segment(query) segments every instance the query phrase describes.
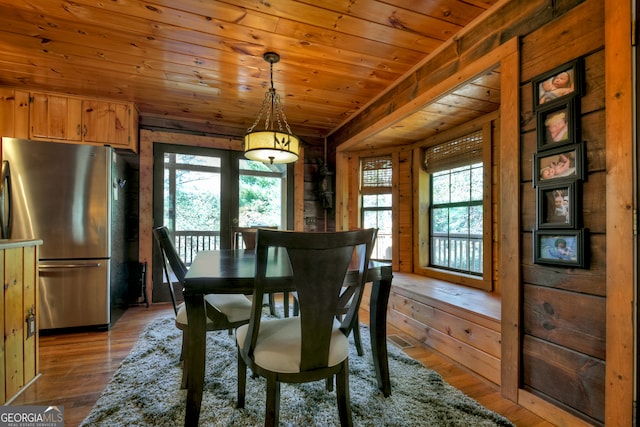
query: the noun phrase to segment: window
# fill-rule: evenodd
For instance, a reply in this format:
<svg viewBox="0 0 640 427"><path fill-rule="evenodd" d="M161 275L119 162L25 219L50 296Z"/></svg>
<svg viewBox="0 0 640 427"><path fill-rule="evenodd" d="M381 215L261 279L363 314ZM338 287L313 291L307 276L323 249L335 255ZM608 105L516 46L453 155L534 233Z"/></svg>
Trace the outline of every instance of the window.
<svg viewBox="0 0 640 427"><path fill-rule="evenodd" d="M481 130L471 134L425 149L425 169L430 175L429 207L428 211L429 245L428 266L460 273L483 276L485 247L483 238L485 225L485 190L483 157L482 153L483 135Z"/></svg>
<svg viewBox="0 0 640 427"><path fill-rule="evenodd" d="M482 274L483 261L482 244L483 207L482 202L482 178L483 170L481 162L470 165L442 171L434 173L432 179L431 222L430 232L431 250L430 260L433 266L475 274Z"/></svg>
<svg viewBox="0 0 640 427"><path fill-rule="evenodd" d="M392 160L391 155L361 159L361 193L362 197L361 210L361 222L363 228L378 228L377 238L371 258L378 260L392 260Z"/></svg>
<svg viewBox="0 0 640 427"><path fill-rule="evenodd" d="M239 158L239 185L238 220L237 225L242 227L261 226L274 226L281 229L286 229L287 183L287 164L271 164Z"/></svg>

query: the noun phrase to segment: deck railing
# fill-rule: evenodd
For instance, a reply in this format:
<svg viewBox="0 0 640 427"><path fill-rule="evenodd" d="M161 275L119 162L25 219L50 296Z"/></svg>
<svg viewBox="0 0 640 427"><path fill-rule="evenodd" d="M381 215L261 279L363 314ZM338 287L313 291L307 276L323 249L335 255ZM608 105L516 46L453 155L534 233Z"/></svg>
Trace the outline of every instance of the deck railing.
<svg viewBox="0 0 640 427"><path fill-rule="evenodd" d="M181 258L188 267L192 262L198 252L204 250L215 250L220 249L220 231L187 231L176 231L173 233L174 237L174 243Z"/></svg>
<svg viewBox="0 0 640 427"><path fill-rule="evenodd" d="M482 238L474 236L464 237L459 237L447 236L449 237L432 236L431 260L431 264L456 270L465 271L474 274L481 274L483 271L483 249Z"/></svg>

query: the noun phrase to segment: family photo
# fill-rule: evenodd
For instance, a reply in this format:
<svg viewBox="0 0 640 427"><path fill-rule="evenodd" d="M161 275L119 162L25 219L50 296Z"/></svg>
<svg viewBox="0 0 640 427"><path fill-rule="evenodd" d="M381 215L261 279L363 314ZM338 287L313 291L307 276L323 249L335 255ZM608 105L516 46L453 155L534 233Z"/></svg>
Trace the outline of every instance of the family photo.
<svg viewBox="0 0 640 427"><path fill-rule="evenodd" d="M539 179L542 181L557 178L575 176L576 172L575 151L571 150L559 154L541 158L539 161Z"/></svg>
<svg viewBox="0 0 640 427"><path fill-rule="evenodd" d="M576 60L558 67L539 76L533 80L534 97L533 101L535 109L541 109L550 105L560 103L564 100L568 100L573 97L582 95L584 91L583 79L584 69L584 65L582 61Z"/></svg>
<svg viewBox="0 0 640 427"><path fill-rule="evenodd" d="M547 223L569 224L571 211L570 205L569 192L565 187L561 189L556 189L544 191L546 210L546 214L544 218L544 223L549 224Z"/></svg>
<svg viewBox="0 0 640 427"><path fill-rule="evenodd" d="M574 143L579 141L579 127L577 121L577 117L579 117L579 103L574 99L565 104L549 106L551 107L537 112L537 125L539 130L537 134L537 146L538 150L545 150L552 147Z"/></svg>
<svg viewBox="0 0 640 427"><path fill-rule="evenodd" d="M576 179L585 179L585 164L584 154L585 150L584 143L579 143L539 152L533 154L533 186L543 185L547 188L554 181L564 181Z"/></svg>
<svg viewBox="0 0 640 427"><path fill-rule="evenodd" d="M539 94L538 101L540 105L547 103L574 92L575 88L574 83L574 70L570 68L565 71L562 71L555 75L539 83L538 92Z"/></svg>
<svg viewBox="0 0 640 427"><path fill-rule="evenodd" d="M588 229L583 228L575 230L534 230L534 263L561 266L569 266L581 268L585 268L588 264L588 257L584 250L588 245Z"/></svg>

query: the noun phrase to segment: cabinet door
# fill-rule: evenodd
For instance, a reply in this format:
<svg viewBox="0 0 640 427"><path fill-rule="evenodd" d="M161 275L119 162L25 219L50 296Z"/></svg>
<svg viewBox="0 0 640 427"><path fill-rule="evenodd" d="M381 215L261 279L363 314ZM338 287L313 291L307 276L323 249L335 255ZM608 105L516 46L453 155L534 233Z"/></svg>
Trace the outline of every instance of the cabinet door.
<svg viewBox="0 0 640 427"><path fill-rule="evenodd" d="M29 126L28 122L29 112L29 96L28 92L21 91L10 89L0 88L0 136L19 138L29 138Z"/></svg>
<svg viewBox="0 0 640 427"><path fill-rule="evenodd" d="M83 107L84 142L95 142L125 147L129 144L131 128L130 124L131 118L129 104L124 104L92 100L84 100Z"/></svg>
<svg viewBox="0 0 640 427"><path fill-rule="evenodd" d="M34 139L54 139L76 141L80 141L82 136L81 115L81 100L67 97L41 93L32 93L32 99L30 111L30 137Z"/></svg>
<svg viewBox="0 0 640 427"><path fill-rule="evenodd" d="M110 142L115 145L127 147L130 143L132 129L131 128L131 107L127 104L119 104L111 104L113 108L114 114L113 133L110 137Z"/></svg>
<svg viewBox="0 0 640 427"><path fill-rule="evenodd" d="M23 361L23 346L24 322L22 318L23 308L22 298L23 284L23 276L22 271L23 265L22 248L5 249L4 301L5 316L4 320L5 356L5 393L7 398L12 397L24 384Z"/></svg>

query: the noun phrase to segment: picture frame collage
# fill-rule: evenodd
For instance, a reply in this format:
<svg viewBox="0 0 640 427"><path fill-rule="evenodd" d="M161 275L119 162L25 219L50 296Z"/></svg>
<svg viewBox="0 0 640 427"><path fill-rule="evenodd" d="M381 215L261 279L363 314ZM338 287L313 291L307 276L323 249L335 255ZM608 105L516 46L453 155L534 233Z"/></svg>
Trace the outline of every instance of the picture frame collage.
<svg viewBox="0 0 640 427"><path fill-rule="evenodd" d="M584 93L584 65L582 59L577 59L551 70L533 79L533 105L536 115L537 149L533 156L533 185L536 190L536 228L533 235L534 263L568 267L587 268L588 260L587 246L588 230L582 227L582 183L586 178L586 154L585 143L581 141L580 130L580 101Z"/></svg>

